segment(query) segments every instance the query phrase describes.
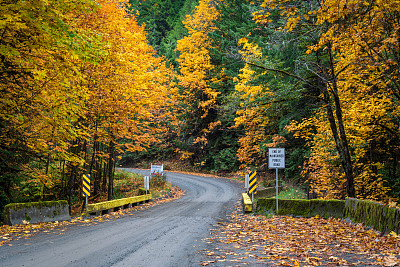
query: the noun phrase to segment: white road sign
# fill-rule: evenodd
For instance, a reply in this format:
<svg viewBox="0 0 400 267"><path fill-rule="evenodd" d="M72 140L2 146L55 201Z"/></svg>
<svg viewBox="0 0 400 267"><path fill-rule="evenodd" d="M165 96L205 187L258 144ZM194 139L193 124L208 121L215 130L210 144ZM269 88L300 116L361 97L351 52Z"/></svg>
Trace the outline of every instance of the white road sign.
<svg viewBox="0 0 400 267"><path fill-rule="evenodd" d="M151 174L156 173L162 174L163 172L163 164L161 165L155 165L151 164L151 170L150 172Z"/></svg>
<svg viewBox="0 0 400 267"><path fill-rule="evenodd" d="M268 161L270 170L271 169L284 169L285 167L285 149L283 148L269 148L269 161Z"/></svg>

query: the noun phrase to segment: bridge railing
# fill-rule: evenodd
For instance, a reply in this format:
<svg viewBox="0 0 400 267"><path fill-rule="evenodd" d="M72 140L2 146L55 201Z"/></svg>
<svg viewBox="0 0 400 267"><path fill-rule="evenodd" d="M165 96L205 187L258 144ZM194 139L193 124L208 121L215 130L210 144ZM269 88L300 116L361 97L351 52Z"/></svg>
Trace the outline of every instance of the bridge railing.
<svg viewBox="0 0 400 267"><path fill-rule="evenodd" d="M116 211L120 209L130 208L134 205L138 205L149 201L152 199L152 194L146 194L144 195L136 196L108 201L91 204L88 204L86 209L87 213L92 214L98 215L105 214L109 212Z"/></svg>

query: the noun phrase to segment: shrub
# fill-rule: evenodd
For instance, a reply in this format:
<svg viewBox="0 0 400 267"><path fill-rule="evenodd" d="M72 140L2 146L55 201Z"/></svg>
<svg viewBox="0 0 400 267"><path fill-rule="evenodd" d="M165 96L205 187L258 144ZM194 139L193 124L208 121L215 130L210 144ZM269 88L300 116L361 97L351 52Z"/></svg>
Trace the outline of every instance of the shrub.
<svg viewBox="0 0 400 267"><path fill-rule="evenodd" d="M162 187L166 182L166 174L164 173L152 173L150 179L150 183L151 187L154 186L160 186Z"/></svg>

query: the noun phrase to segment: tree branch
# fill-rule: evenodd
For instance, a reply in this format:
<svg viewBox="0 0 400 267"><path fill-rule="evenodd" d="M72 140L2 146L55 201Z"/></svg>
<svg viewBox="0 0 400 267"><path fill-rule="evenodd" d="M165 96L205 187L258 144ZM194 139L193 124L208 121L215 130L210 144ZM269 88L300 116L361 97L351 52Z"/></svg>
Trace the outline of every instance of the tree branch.
<svg viewBox="0 0 400 267"><path fill-rule="evenodd" d="M280 73L287 76L296 78L297 79L305 83L310 84L308 81L301 77L297 75L281 70L270 68L264 67L266 66L257 65L257 64L245 61L243 61L247 64L253 66L269 71Z"/></svg>

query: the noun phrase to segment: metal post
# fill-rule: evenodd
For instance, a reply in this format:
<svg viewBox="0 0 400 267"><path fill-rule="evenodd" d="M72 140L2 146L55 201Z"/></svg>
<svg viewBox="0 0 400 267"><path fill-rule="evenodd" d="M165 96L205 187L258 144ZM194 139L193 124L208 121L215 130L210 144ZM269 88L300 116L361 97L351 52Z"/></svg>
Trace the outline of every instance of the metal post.
<svg viewBox="0 0 400 267"><path fill-rule="evenodd" d="M149 176L144 176L144 186L146 195L147 195L147 191L149 188L149 178L150 180Z"/></svg>
<svg viewBox="0 0 400 267"><path fill-rule="evenodd" d="M276 168L276 213L278 216L278 209L279 211L278 206L278 193L279 195L278 188L278 168Z"/></svg>
<svg viewBox="0 0 400 267"><path fill-rule="evenodd" d="M86 209L88 205L88 196L86 194Z"/></svg>
<svg viewBox="0 0 400 267"><path fill-rule="evenodd" d="M254 190L252 193L252 203L254 203Z"/></svg>
<svg viewBox="0 0 400 267"><path fill-rule="evenodd" d="M249 190L249 174L246 174L245 177L245 185L246 191L248 194Z"/></svg>

